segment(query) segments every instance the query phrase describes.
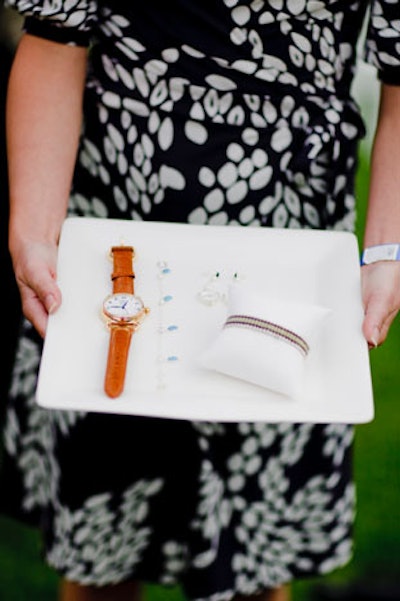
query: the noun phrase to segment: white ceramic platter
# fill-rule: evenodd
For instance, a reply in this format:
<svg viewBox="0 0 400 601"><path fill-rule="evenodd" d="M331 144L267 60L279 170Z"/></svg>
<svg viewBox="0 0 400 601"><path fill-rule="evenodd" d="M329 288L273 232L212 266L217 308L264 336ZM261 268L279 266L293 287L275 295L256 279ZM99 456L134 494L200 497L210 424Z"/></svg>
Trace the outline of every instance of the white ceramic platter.
<svg viewBox="0 0 400 601"><path fill-rule="evenodd" d="M363 312L361 301L359 255L356 236L346 232L173 224L88 218L69 218L64 223L59 248L58 279L63 297L62 306L49 320L40 369L37 396L38 405L48 408L212 421L329 422L364 423L373 420L374 411L368 348L361 331ZM222 293L236 277L245 286L266 294L272 293L283 298L321 305L331 309L331 316L311 355L307 358L306 385L300 398L288 398L261 387L199 367L196 359L217 333L226 316L226 306L222 303L207 307L197 298L208 278L216 272L220 274L219 283ZM124 392L118 399L110 399L102 392L109 336L101 316L102 299L111 292L110 274L112 265L107 257L110 247L122 243L135 246L135 290L152 310L133 337ZM161 277L161 267L170 270Z"/></svg>

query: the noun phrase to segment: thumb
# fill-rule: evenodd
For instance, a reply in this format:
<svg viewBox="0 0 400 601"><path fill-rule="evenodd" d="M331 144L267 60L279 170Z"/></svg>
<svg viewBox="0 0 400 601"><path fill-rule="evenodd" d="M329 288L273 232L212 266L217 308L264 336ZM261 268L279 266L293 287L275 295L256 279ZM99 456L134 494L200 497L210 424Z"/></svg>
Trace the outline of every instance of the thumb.
<svg viewBox="0 0 400 601"><path fill-rule="evenodd" d="M58 288L56 288L52 291L47 293L44 297L42 302L48 314L52 314L53 313L57 310L60 305L61 301L60 294Z"/></svg>
<svg viewBox="0 0 400 601"><path fill-rule="evenodd" d="M368 343L372 347L376 347L381 344L382 344L385 339L391 322L393 318L391 315L388 315L387 306L382 297L374 296L369 301L366 307L364 320L362 328L364 336Z"/></svg>

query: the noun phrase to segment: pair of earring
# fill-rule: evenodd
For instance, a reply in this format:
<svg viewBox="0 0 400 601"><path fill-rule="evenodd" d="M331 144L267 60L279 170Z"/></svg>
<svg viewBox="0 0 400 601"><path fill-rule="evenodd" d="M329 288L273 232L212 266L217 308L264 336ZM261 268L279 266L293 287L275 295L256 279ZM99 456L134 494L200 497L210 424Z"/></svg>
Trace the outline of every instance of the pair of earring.
<svg viewBox="0 0 400 601"><path fill-rule="evenodd" d="M197 295L197 299L203 304L207 306L213 306L222 303L227 303L227 280L220 271L216 271L209 276L204 285ZM232 277L232 281L237 282L239 278L238 274L236 271Z"/></svg>

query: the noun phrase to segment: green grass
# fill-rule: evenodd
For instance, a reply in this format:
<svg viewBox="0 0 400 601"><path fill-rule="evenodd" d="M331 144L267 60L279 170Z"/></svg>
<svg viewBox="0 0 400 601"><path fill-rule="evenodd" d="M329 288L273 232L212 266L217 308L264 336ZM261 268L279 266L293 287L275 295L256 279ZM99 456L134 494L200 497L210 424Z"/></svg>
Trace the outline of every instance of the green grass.
<svg viewBox="0 0 400 601"><path fill-rule="evenodd" d="M55 601L58 577L41 561L40 540L36 531L27 528L1 515L0 520L0 599L6 601L24 601L28 600Z"/></svg>
<svg viewBox="0 0 400 601"><path fill-rule="evenodd" d="M322 578L293 584L293 601L311 601L313 587L319 583L349 583L360 580L383 579L395 580L400 560L400 473L399 468L400 446L399 405L400 321L399 317L392 328L385 345L371 352L371 364L376 410L376 416L372 423L356 426L355 459L355 472L358 495L358 508L355 532L355 556L348 566ZM55 574L43 564L40 554L40 541L37 533L4 517L0 517L0 600L13 601L55 601L58 580ZM364 208L368 185L368 168L366 159L361 156L357 185L357 192L359 200L359 220L356 231L362 232L364 220ZM186 601L179 589L166 589L156 586L148 586L146 590L146 601Z"/></svg>

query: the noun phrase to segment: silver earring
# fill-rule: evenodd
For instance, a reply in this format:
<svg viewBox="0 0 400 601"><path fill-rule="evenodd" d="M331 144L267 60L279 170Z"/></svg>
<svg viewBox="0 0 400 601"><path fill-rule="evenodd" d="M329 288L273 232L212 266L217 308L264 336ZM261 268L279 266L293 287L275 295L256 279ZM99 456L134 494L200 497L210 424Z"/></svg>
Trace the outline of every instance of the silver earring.
<svg viewBox="0 0 400 601"><path fill-rule="evenodd" d="M233 276L232 277L232 283L236 284L244 280L245 278L242 274L238 272L234 272Z"/></svg>
<svg viewBox="0 0 400 601"><path fill-rule="evenodd" d="M207 306L213 306L221 302L225 302L226 297L226 293L224 289L221 273L218 271L212 274L207 280L202 288L197 295L198 300L203 304Z"/></svg>

